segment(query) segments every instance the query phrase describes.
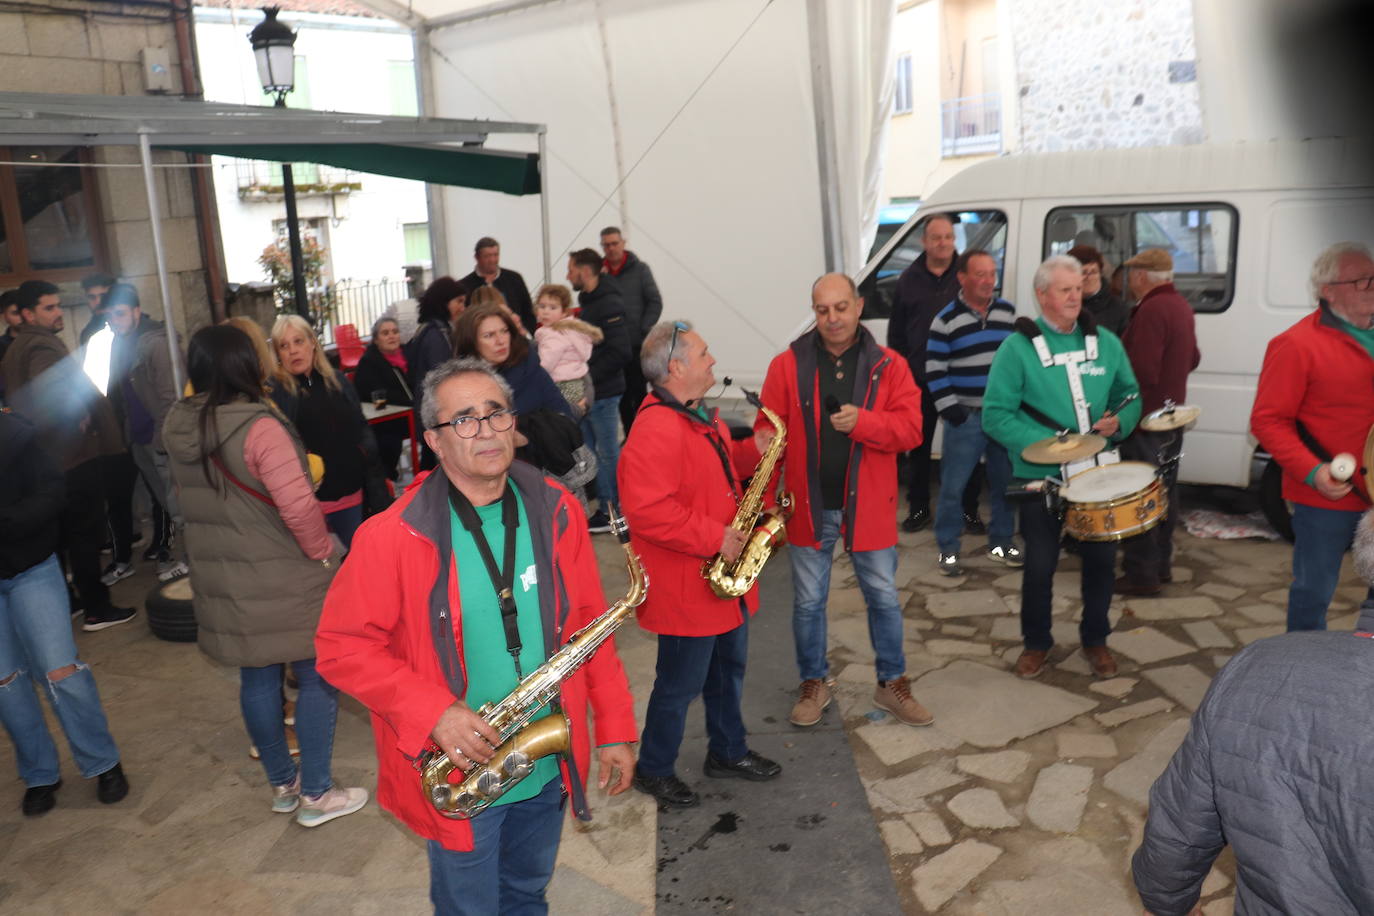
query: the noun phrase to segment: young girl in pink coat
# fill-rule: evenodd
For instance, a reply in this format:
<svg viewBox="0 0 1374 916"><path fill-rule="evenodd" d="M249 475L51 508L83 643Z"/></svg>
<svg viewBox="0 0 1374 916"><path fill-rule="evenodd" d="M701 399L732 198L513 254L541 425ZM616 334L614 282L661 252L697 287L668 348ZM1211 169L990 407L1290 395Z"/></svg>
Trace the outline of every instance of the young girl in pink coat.
<svg viewBox="0 0 1374 916"><path fill-rule="evenodd" d="M539 325L534 334L541 366L550 376L579 417L585 414L594 397L588 363L593 347L603 339L602 331L593 325L573 317L571 295L567 287L557 284L547 284L541 287L536 298L536 315Z"/></svg>

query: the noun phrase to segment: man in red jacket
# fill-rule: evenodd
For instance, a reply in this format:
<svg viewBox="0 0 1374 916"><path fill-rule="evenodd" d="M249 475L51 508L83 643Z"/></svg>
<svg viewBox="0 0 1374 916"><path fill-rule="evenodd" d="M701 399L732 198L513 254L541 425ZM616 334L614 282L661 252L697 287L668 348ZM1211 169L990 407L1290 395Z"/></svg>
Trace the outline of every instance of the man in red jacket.
<svg viewBox="0 0 1374 916"><path fill-rule="evenodd" d="M1167 250L1151 247L1123 263L1129 270L1127 282L1137 304L1122 339L1140 388L1142 416L1165 406L1167 402L1183 405L1186 401L1188 376L1200 363L1193 308L1173 285L1173 261ZM1125 595L1146 596L1160 593L1162 583L1172 582L1173 533L1181 510L1177 499L1176 472L1166 475L1168 510L1162 521L1148 532L1123 541L1123 576L1115 583L1115 591ZM1151 432L1138 427L1120 447L1123 459L1159 465L1161 459L1181 453L1183 431Z"/></svg>
<svg viewBox="0 0 1374 916"><path fill-rule="evenodd" d="M704 340L684 321L668 321L652 326L640 351L644 374L653 384L622 451L618 471L621 504L648 577L654 585L637 611L641 627L658 635L656 679L648 705L634 787L670 807L691 807L700 799L674 772L690 703L702 696L709 740L703 770L708 777L764 781L778 777L782 767L748 749L740 705L747 655L749 616L759 607L756 583L741 599L719 599L702 576L702 564L720 553L728 562L739 556L746 537L731 526L742 491L740 480L751 474L761 455L751 439L735 443L714 410L707 412L700 400L715 385L714 360Z"/></svg>
<svg viewBox="0 0 1374 916"><path fill-rule="evenodd" d="M1283 469L1283 497L1294 504L1293 578L1287 606L1287 630L1325 630L1327 609L1338 581L1342 559L1368 501L1351 484L1333 479L1329 459L1342 452L1362 457L1366 438L1374 420L1374 258L1366 245L1344 241L1328 247L1314 262L1310 279L1319 308L1270 341L1263 363L1251 418L1251 431Z"/></svg>
<svg viewBox="0 0 1374 916"><path fill-rule="evenodd" d="M794 588L793 628L802 684L789 720L798 727L816 725L831 700L827 677L826 605L835 543L843 538L866 602L878 683L873 700L907 725L928 725L934 717L912 697L904 668L902 612L894 582L896 570L896 456L921 444L921 396L903 356L879 345L860 323L863 301L849 276L832 272L814 283L811 302L817 326L798 338L769 364L761 402L781 417L788 431L783 467L784 480L796 503L788 529ZM771 423L761 415L755 423L762 449L771 439Z"/></svg>
<svg viewBox="0 0 1374 916"><path fill-rule="evenodd" d="M317 669L330 683L358 698L371 712L379 766L379 803L428 842L432 901L439 914L481 914L546 908L544 894L556 860L566 795L578 817L589 820L584 787L590 754L587 708L591 704L601 768L599 784L616 794L629 788L635 759L628 745L636 739L631 694L612 640L561 684L560 704L570 723L570 754L535 760L533 771L469 821L445 818L424 795L415 763L432 740L461 771L490 760L502 737L475 711L484 703L500 701L574 634L607 609L582 510L574 496L530 466L514 462L514 419L511 389L484 362L452 359L426 376L422 413L426 440L440 460L438 470L422 477L391 508L365 522L327 596L316 637Z"/></svg>

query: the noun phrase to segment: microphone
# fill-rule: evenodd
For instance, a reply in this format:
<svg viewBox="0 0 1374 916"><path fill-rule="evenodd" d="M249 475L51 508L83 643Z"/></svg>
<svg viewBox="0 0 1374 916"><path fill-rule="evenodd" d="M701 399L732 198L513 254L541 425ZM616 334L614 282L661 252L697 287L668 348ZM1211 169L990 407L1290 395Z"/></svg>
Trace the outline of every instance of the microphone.
<svg viewBox="0 0 1374 916"><path fill-rule="evenodd" d="M842 405L834 393L826 396L824 404L827 413L832 414L839 412Z"/></svg>

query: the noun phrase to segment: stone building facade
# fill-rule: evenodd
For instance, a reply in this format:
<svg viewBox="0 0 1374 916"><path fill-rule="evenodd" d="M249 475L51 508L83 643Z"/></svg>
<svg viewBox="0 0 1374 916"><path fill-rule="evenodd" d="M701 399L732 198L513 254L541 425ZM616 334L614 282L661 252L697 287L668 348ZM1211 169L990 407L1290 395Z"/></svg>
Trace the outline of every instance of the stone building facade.
<svg viewBox="0 0 1374 916"><path fill-rule="evenodd" d="M0 246L0 289L9 289L30 278L58 283L67 309L66 332L71 344L89 316L79 283L82 275L104 271L137 286L145 312L158 320L170 313L181 330L193 330L213 320L205 266L208 257L222 260L213 231L202 232L193 177L188 168L156 168L162 211L162 231L170 275L170 310L161 302L146 195L136 147L118 146L71 148L7 146L0 125L0 159L20 166L0 164L0 203L42 195L62 217L12 206L5 229L9 239L22 232L26 250ZM50 0L43 4L23 4L23 12L0 12L0 88L14 92L127 96L149 95L146 60L149 51L168 87L157 94L182 95L183 71L179 48L192 46L177 35L180 27L190 34L189 4L178 0L134 5L104 0ZM59 222L70 250L62 257L43 256L55 246ZM153 155L158 164L187 163L186 154L158 152ZM86 162L90 169L45 168L43 162ZM66 177L63 189L54 189L58 173L69 175L79 171L81 182ZM195 60L189 60L194 84Z"/></svg>
<svg viewBox="0 0 1374 916"><path fill-rule="evenodd" d="M1014 48L1019 121L1014 147L1019 153L1149 146L1198 144L1205 138L1197 72L1192 0L1105 0L1085 5L1064 4L1058 0L1002 0L1008 4Z"/></svg>

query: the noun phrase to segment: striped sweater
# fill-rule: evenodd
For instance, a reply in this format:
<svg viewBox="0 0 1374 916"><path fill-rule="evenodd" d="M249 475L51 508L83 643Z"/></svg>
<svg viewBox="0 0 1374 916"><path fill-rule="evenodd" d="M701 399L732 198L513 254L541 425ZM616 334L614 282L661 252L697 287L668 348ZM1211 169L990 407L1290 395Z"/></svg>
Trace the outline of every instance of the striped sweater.
<svg viewBox="0 0 1374 916"><path fill-rule="evenodd" d="M981 408L989 370L997 349L1014 330L1015 306L1003 299L993 299L985 320L963 302L961 295L938 312L932 324L926 352L926 379L929 392L939 413L953 422L961 422L968 409Z"/></svg>

